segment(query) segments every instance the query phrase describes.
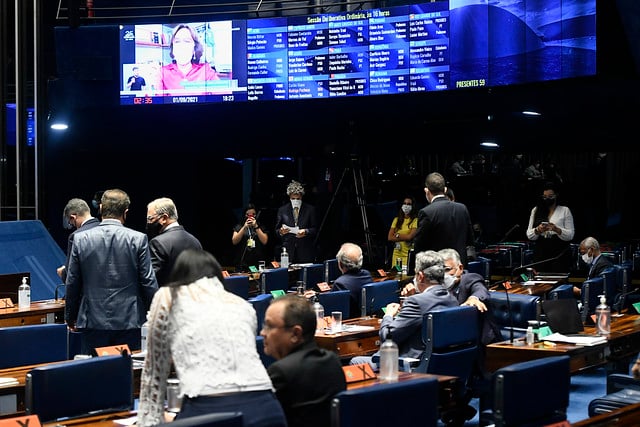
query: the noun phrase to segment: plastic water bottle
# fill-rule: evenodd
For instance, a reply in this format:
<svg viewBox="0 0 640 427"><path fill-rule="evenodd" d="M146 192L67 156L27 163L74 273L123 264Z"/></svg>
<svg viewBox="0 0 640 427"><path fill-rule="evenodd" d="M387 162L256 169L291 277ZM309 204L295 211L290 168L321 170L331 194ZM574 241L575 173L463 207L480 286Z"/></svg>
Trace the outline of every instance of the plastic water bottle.
<svg viewBox="0 0 640 427"><path fill-rule="evenodd" d="M527 330L526 331L526 344L529 345L533 345L535 341L535 338L533 328L532 326L528 326Z"/></svg>
<svg viewBox="0 0 640 427"><path fill-rule="evenodd" d="M281 267L289 268L289 256L287 252L286 247L283 246L282 251L280 263Z"/></svg>
<svg viewBox="0 0 640 427"><path fill-rule="evenodd" d="M596 327L598 335L606 335L610 333L611 316L611 312L609 307L606 303L606 295L600 295L600 304L596 308Z"/></svg>
<svg viewBox="0 0 640 427"><path fill-rule="evenodd" d="M380 347L380 365L379 378L384 381L396 381L398 378L398 361L399 357L398 346L389 336Z"/></svg>
<svg viewBox="0 0 640 427"><path fill-rule="evenodd" d="M324 318L324 308L319 302L316 296L314 302L313 307L316 317L317 322L316 329L317 332L320 332L324 330L325 323Z"/></svg>
<svg viewBox="0 0 640 427"><path fill-rule="evenodd" d="M144 323L142 324L141 329L141 345L140 349L142 353L146 351L147 343L148 330L149 328L148 324L149 312L147 312L146 319Z"/></svg>
<svg viewBox="0 0 640 427"><path fill-rule="evenodd" d="M18 289L18 305L19 309L29 309L31 301L30 292L30 286L27 282L27 276L23 277Z"/></svg>

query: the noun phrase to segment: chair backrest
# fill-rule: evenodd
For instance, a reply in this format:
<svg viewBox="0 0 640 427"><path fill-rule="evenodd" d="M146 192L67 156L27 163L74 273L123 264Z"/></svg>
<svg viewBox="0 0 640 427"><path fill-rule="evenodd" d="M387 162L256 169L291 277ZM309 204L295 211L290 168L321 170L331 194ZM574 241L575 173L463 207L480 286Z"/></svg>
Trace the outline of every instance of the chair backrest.
<svg viewBox="0 0 640 427"><path fill-rule="evenodd" d="M473 261L468 262L465 267L469 272L473 272L482 275L485 280L490 280L491 276L490 270L491 260L488 258L479 256Z"/></svg>
<svg viewBox="0 0 640 427"><path fill-rule="evenodd" d="M539 426L566 420L566 410L569 404L570 384L570 369L569 356L564 355L541 358L509 365L498 370L492 375L492 417L496 427L515 426Z"/></svg>
<svg viewBox="0 0 640 427"><path fill-rule="evenodd" d="M256 348L260 357L261 361L266 369L271 363L273 363L276 359L271 356L267 355L264 351L264 337L260 335L256 335Z"/></svg>
<svg viewBox="0 0 640 427"><path fill-rule="evenodd" d="M338 263L337 259L333 258L334 259L329 259L324 261L325 269L325 275L324 282L331 283L337 279L341 274L341 273L338 267Z"/></svg>
<svg viewBox="0 0 640 427"><path fill-rule="evenodd" d="M575 298L573 290L573 284L561 284L548 292L547 299L556 299Z"/></svg>
<svg viewBox="0 0 640 427"><path fill-rule="evenodd" d="M392 302L399 302L399 280L391 279L367 284L362 287L361 300L361 315L364 316L371 315L380 310L388 304Z"/></svg>
<svg viewBox="0 0 640 427"><path fill-rule="evenodd" d="M8 327L0 327L0 369L29 365L67 360L69 356L67 333L68 329L65 324L41 324L35 325Z"/></svg>
<svg viewBox="0 0 640 427"><path fill-rule="evenodd" d="M133 408L133 379L132 360L129 355L124 355L95 357L88 359L67 361L34 368L27 373L25 389L25 410L28 415L37 414L41 422L53 421L62 418L70 418L82 416L102 411L107 412L122 410L129 410Z"/></svg>
<svg viewBox="0 0 640 427"><path fill-rule="evenodd" d="M350 318L350 290L337 290L335 291L324 292L316 294L320 303L324 309L325 315L330 315L332 311L341 311L343 315L343 319L347 319Z"/></svg>
<svg viewBox="0 0 640 427"><path fill-rule="evenodd" d="M581 311L582 321L584 323L588 321L590 315L594 314L596 308L599 303L599 296L603 294L604 290L604 277L594 277L583 282L581 289L581 299L582 307Z"/></svg>
<svg viewBox="0 0 640 427"><path fill-rule="evenodd" d="M612 304L616 294L619 292L617 288L622 287L622 283L619 283L619 276L618 271L615 266L611 266L603 270L599 275L599 277L602 277L604 281L603 286L605 296L606 295L607 303L610 307Z"/></svg>
<svg viewBox="0 0 640 427"><path fill-rule="evenodd" d="M217 413L211 413L189 417L176 419L176 420L169 423L162 423L159 425L164 425L167 427L242 427L244 424L242 412L219 412Z"/></svg>
<svg viewBox="0 0 640 427"><path fill-rule="evenodd" d="M478 349L480 325L479 311L474 306L453 306L430 311L423 316L422 331L422 340L426 347L418 367L414 371L442 375L457 376L464 385L471 375L478 356Z"/></svg>
<svg viewBox="0 0 640 427"><path fill-rule="evenodd" d="M256 335L259 335L263 324L266 311L273 298L272 294L260 294L254 297L253 297L248 300L253 306L256 312L257 320L257 328Z"/></svg>
<svg viewBox="0 0 640 427"><path fill-rule="evenodd" d="M394 425L407 426L416 425L417 416L421 427L436 426L438 417L438 382L436 378L430 378L426 377L397 382L381 383L370 386L340 392L333 398L331 410L331 427L366 427L386 425Z"/></svg>
<svg viewBox="0 0 640 427"><path fill-rule="evenodd" d="M280 268L269 269L262 272L260 277L261 283L261 293L265 294L270 292L274 290L282 290L287 291L289 287L289 275L287 267L278 267Z"/></svg>
<svg viewBox="0 0 640 427"><path fill-rule="evenodd" d="M509 331L511 327L521 329L527 329L529 320L538 320L541 312L540 301L540 296L509 293L507 301L506 292L500 291L490 292L490 297L489 301L495 324L503 331L503 339L507 339L510 335ZM518 336L523 335L521 332Z"/></svg>
<svg viewBox="0 0 640 427"><path fill-rule="evenodd" d="M316 263L302 267L299 273L299 280L305 282L305 289L317 289L316 284L325 281L325 265L320 263Z"/></svg>
<svg viewBox="0 0 640 427"><path fill-rule="evenodd" d="M249 290L250 284L248 275L235 275L224 278L224 286L226 290L235 294L245 299L249 299Z"/></svg>

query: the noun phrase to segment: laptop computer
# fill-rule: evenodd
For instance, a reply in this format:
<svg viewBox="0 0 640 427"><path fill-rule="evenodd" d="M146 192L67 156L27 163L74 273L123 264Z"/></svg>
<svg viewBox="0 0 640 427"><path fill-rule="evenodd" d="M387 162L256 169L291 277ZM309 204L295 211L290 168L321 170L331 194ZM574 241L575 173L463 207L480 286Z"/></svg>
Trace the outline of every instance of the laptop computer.
<svg viewBox="0 0 640 427"><path fill-rule="evenodd" d="M576 300L572 298L560 298L562 299L544 300L542 303L542 309L545 315L549 328L554 332L565 334L572 334L582 332L584 328Z"/></svg>

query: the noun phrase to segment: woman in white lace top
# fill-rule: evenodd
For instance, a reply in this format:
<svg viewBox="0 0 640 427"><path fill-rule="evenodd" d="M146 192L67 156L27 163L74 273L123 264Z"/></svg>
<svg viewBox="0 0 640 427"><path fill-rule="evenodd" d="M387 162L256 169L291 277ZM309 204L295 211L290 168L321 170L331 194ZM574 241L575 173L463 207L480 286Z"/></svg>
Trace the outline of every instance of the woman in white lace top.
<svg viewBox="0 0 640 427"><path fill-rule="evenodd" d="M286 420L280 404L275 396L270 378L256 350L257 319L255 311L249 302L225 290L223 286L222 268L214 256L206 251L187 249L178 256L170 278L171 283L158 290L154 297L149 314L149 327L145 363L142 373L137 425L142 427L153 426L163 422L167 380L173 362L180 385L180 393L183 397L181 410L176 418L184 418L211 412L238 411L243 413L244 426L286 426Z"/></svg>

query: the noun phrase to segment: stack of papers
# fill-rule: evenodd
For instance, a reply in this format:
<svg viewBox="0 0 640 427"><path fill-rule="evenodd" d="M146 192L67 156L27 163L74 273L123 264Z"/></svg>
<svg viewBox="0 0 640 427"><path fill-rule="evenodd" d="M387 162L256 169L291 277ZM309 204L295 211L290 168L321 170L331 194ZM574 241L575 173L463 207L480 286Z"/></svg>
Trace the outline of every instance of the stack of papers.
<svg viewBox="0 0 640 427"><path fill-rule="evenodd" d="M16 378L8 377L0 377L0 387L10 386L19 384L18 380Z"/></svg>
<svg viewBox="0 0 640 427"><path fill-rule="evenodd" d="M554 333L543 337L543 340L548 341L569 343L577 345L587 346L591 346L606 343L607 341L606 337L601 336L585 335L571 335L569 336L558 333Z"/></svg>

